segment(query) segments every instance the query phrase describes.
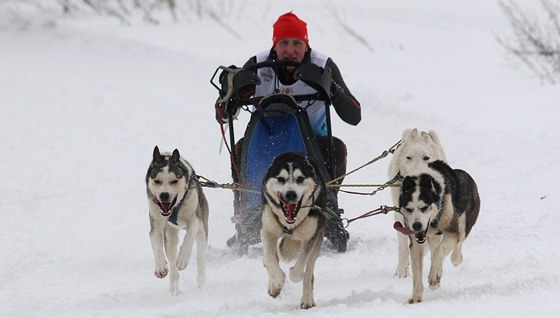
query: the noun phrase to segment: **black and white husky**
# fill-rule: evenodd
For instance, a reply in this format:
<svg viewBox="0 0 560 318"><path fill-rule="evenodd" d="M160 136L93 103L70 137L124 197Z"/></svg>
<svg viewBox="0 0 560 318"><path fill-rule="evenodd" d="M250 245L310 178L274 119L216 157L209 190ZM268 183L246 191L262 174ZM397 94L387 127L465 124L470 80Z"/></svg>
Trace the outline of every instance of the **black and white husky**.
<svg viewBox="0 0 560 318"><path fill-rule="evenodd" d="M399 201L400 211L404 217L404 226L396 221L395 229L410 237L410 252L413 280L413 291L408 303L417 303L423 300L423 285L422 281L424 250L423 243L427 240L431 252L431 265L428 280L430 288L435 289L439 288L443 270L443 263L446 256L452 251L451 260L454 266L458 266L463 260L461 247L476 221L480 210L480 200L476 183L467 172L457 169L453 169L443 162L438 160L428 164L426 168L420 168L418 172L412 173L403 179Z"/></svg>
<svg viewBox="0 0 560 318"><path fill-rule="evenodd" d="M326 219L321 210L326 204L325 182L315 161L311 158L300 153L290 152L277 156L273 161L268 169L263 182L263 208L261 237L264 253L263 262L268 272L268 294L274 298L280 294L285 282L286 275L279 266L279 260L290 261L295 260L295 265L290 268L289 275L291 281L296 282L303 280L303 292L300 307L306 309L311 308L315 306L313 290L314 278L314 268L323 240L323 230Z"/></svg>
<svg viewBox="0 0 560 318"><path fill-rule="evenodd" d="M427 132L415 129L406 129L403 133L402 138L402 142L393 154L389 168L389 178L393 178L398 175L404 177L410 174L410 172L416 170L420 167L425 167L430 162L438 160L447 162L445 153L441 142L435 131L431 130ZM408 276L408 271L410 260L409 256L408 237L398 232L398 260L396 269L394 275L403 278ZM400 188L391 188L392 199L395 205L399 204ZM402 215L395 213L395 221L403 223Z"/></svg>
<svg viewBox="0 0 560 318"><path fill-rule="evenodd" d="M201 187L194 178L195 173L192 167L187 161L180 157L179 151L175 149L172 154L166 153L162 155L156 145L153 152L153 158L146 175L146 183L149 208L150 230L150 236L155 262L155 276L162 279L170 272L170 292L174 295L179 294L178 283L180 270L184 270L189 263L195 240L197 245L197 286L202 286L205 281L205 264L208 229L208 204ZM187 230L178 253L179 233L181 229ZM166 261L166 255L169 265Z"/></svg>

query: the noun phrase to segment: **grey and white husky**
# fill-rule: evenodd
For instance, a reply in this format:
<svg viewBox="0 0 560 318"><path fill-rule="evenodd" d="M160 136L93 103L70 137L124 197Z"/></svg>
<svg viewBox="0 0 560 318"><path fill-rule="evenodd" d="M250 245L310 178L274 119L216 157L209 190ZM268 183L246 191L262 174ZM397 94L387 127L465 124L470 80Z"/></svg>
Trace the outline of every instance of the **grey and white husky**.
<svg viewBox="0 0 560 318"><path fill-rule="evenodd" d="M280 267L279 260L290 261L295 260L295 265L290 268L289 275L291 281L296 282L303 281L303 293L301 299L300 307L306 309L314 307L315 303L313 292L314 276L314 267L322 244L326 217L322 214L321 207L325 207L326 202L325 181L321 175L317 165L313 159L300 153L290 152L279 155L275 158L268 169L263 182L263 207L261 237L264 253L263 262L268 272L268 294L274 298L280 294L285 282L286 275Z"/></svg>
<svg viewBox="0 0 560 318"><path fill-rule="evenodd" d="M189 263L195 240L197 244L197 286L203 286L205 281L205 269L208 228L208 204L200 184L194 179L195 173L192 167L187 161L180 157L179 151L175 149L172 154L167 153L161 154L157 145L153 152L153 158L146 175L146 185L149 209L150 229L150 238L155 261L155 276L162 279L170 272L170 291L172 295L178 295L179 271L185 269ZM187 230L178 253L179 234L180 229ZM166 262L166 256L169 263Z"/></svg>
<svg viewBox="0 0 560 318"><path fill-rule="evenodd" d="M413 284L413 291L408 303L417 303L423 301L423 285L422 281L423 265L423 260L425 252L423 243L427 240L431 252L431 264L428 279L429 287L433 289L439 288L443 270L444 259L452 252L451 261L454 266L458 266L463 260L461 247L476 221L480 210L480 199L476 183L468 173L462 170L452 168L442 161L433 162L404 178L401 187L399 199L400 211L404 217L404 225L396 221L395 229L410 237L410 256L412 268Z"/></svg>

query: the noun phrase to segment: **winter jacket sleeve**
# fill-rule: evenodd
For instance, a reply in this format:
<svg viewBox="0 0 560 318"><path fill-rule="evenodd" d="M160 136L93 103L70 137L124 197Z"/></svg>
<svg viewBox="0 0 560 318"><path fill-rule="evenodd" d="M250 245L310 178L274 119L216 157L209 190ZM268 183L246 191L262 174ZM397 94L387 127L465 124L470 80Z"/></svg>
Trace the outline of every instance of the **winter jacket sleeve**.
<svg viewBox="0 0 560 318"><path fill-rule="evenodd" d="M345 83L337 66L332 59L329 58L326 63L325 68L330 68L332 72L332 77L333 83L331 87L331 91L333 94L332 99L332 103L338 116L345 122L352 125L357 125L361 120L361 108L360 104L351 93Z"/></svg>
<svg viewBox="0 0 560 318"><path fill-rule="evenodd" d="M247 68L252 66L256 64L257 59L256 56L252 56L243 66L243 68ZM244 95L246 96L250 96L254 95L255 91L255 86L253 86L244 91Z"/></svg>
<svg viewBox="0 0 560 318"><path fill-rule="evenodd" d="M243 66L243 68L247 68L252 66L256 64L256 56L251 57L248 61L247 59L247 61Z"/></svg>

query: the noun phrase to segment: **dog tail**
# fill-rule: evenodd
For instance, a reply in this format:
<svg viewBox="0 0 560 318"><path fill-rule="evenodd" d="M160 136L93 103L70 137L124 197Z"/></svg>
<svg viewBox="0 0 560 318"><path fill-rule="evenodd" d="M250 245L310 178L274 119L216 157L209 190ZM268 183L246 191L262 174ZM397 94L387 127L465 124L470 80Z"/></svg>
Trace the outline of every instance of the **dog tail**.
<svg viewBox="0 0 560 318"><path fill-rule="evenodd" d="M284 261L288 262L293 260L296 258L301 247L301 241L290 239L289 237L285 237L283 238L282 238L279 244L278 253L281 259Z"/></svg>

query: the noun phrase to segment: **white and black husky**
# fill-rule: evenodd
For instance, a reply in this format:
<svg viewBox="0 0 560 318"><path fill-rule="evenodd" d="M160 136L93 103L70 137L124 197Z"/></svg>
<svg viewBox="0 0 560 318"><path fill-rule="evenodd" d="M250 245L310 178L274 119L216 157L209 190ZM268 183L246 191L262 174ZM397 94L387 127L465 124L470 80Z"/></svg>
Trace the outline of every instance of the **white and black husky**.
<svg viewBox="0 0 560 318"><path fill-rule="evenodd" d="M452 168L442 161L434 161L424 168L420 168L418 172L412 173L403 179L399 201L400 211L404 217L404 225L395 222L395 229L410 237L410 254L413 278L413 291L409 303L421 302L423 298L423 285L422 281L424 250L424 243L427 239L429 247L432 252L428 281L430 288L435 289L439 288L443 270L443 263L446 256L452 251L451 260L454 266L458 266L463 260L461 246L470 232L477 219L480 208L480 199L476 183L468 173L462 170Z"/></svg>
<svg viewBox="0 0 560 318"><path fill-rule="evenodd" d="M326 219L321 210L326 203L325 181L321 175L317 165L313 159L300 153L290 152L277 156L273 161L268 169L263 182L263 210L261 236L264 252L263 262L268 272L268 294L274 298L280 294L285 282L286 275L279 266L279 260L290 261L295 260L295 265L290 268L289 275L291 281L296 282L303 280L303 292L300 307L307 309L315 306L313 290L314 276L314 268L323 240L323 230Z"/></svg>
<svg viewBox="0 0 560 318"><path fill-rule="evenodd" d="M431 130L427 132L415 129L406 129L403 133L402 138L402 142L393 154L389 168L389 177L393 178L398 175L405 177L412 171L416 170L420 167L425 167L430 162L438 160L447 162L444 150L440 140L435 131ZM404 235L398 232L398 262L394 275L402 278L408 276L409 258L408 238ZM399 188L390 188L394 205L398 205L400 190ZM402 217L399 213L395 213L395 221L403 223Z"/></svg>
<svg viewBox="0 0 560 318"><path fill-rule="evenodd" d="M208 229L208 204L201 187L194 178L195 173L192 167L187 161L180 157L179 151L175 149L172 154L167 153L161 154L157 146L153 150L153 158L146 175L146 181L150 223L150 236L155 262L155 276L162 279L170 272L170 291L173 295L177 295L179 291L178 287L179 271L184 270L189 263L195 240L197 245L197 285L202 286L205 280L205 263ZM178 253L179 233L181 229L187 230ZM169 265L165 260L166 255Z"/></svg>

